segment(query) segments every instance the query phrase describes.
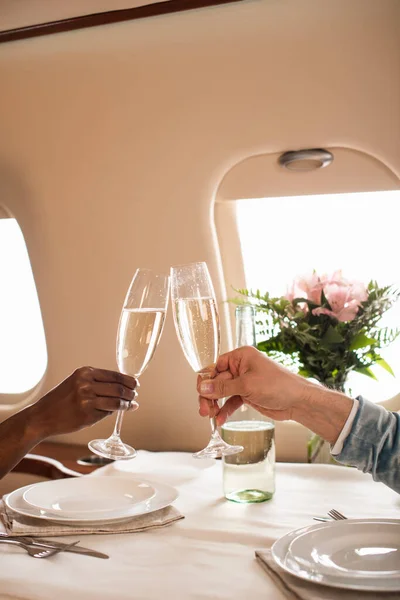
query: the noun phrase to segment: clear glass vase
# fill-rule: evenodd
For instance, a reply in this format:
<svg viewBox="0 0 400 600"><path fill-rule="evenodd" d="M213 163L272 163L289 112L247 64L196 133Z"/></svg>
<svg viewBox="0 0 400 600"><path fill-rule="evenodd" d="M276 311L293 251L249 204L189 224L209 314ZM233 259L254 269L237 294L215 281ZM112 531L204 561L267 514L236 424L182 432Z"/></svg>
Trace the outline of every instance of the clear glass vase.
<svg viewBox="0 0 400 600"><path fill-rule="evenodd" d="M337 464L333 458L330 452L331 448L329 442L325 441L319 436L311 432L310 433L310 437L307 448L308 462L314 464Z"/></svg>

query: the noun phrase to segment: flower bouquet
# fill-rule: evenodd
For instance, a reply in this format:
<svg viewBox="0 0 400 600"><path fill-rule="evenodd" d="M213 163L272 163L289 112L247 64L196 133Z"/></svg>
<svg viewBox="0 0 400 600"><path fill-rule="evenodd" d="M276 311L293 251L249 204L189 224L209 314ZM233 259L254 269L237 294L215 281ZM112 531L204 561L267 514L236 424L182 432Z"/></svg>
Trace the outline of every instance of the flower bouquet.
<svg viewBox="0 0 400 600"><path fill-rule="evenodd" d="M310 275L298 278L294 281L284 296L275 298L257 291L237 290L244 298L235 299L236 303L251 304L257 308L259 336L264 337L257 345L259 350L305 377L315 379L324 385L339 391L344 391L347 375L353 371L378 379L370 367L378 365L394 375L390 366L378 352L398 338L400 330L378 326L382 316L399 298L400 292L391 286L379 287L376 281L370 281L367 286L357 281L348 281L339 270L331 275L318 275L314 270ZM318 436L313 436L309 443L308 451L309 461L314 462L323 444Z"/></svg>

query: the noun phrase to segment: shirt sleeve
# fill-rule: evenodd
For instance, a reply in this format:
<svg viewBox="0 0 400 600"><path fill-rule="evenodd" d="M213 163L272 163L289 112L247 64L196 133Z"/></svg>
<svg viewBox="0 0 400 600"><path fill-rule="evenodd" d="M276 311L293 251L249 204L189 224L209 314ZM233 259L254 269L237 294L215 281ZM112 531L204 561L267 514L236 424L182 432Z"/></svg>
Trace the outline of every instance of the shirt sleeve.
<svg viewBox="0 0 400 600"><path fill-rule="evenodd" d="M353 422L357 413L359 407L359 403L358 399L353 399L353 405L352 409L344 426L336 442L331 450L331 455L335 456L342 452L344 442L346 439L352 428Z"/></svg>
<svg viewBox="0 0 400 600"><path fill-rule="evenodd" d="M336 461L356 468L366 473L370 473L375 481L381 482L400 494L400 415L396 412L392 412L379 405L369 402L360 396L357 398L359 405L354 417L350 431L344 441L342 449L335 457Z"/></svg>

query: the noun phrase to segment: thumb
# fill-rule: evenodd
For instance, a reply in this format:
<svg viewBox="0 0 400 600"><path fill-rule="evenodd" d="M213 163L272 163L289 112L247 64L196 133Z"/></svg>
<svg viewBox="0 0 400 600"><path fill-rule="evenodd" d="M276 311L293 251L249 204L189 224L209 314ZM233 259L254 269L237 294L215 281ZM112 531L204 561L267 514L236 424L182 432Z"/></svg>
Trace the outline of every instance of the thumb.
<svg viewBox="0 0 400 600"><path fill-rule="evenodd" d="M234 395L242 396L243 386L241 378L231 379L226 379L218 376L211 380L202 380L199 386L199 393L208 399L218 400L218 399Z"/></svg>
<svg viewBox="0 0 400 600"><path fill-rule="evenodd" d="M235 411L243 405L243 400L238 396L231 396L224 404L219 412L216 417L217 425L220 426L224 424L228 417L232 415Z"/></svg>

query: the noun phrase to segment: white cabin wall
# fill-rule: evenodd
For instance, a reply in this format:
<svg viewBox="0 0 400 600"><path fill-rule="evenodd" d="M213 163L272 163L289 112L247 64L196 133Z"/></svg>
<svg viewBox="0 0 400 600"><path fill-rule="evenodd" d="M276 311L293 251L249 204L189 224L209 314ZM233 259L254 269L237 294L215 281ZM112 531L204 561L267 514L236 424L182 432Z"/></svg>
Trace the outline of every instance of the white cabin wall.
<svg viewBox="0 0 400 600"><path fill-rule="evenodd" d="M49 359L43 390L49 389L80 364L115 368L115 337L120 308L132 274L139 265L166 271L172 263L207 260L221 301L224 297L224 286L214 234L213 203L219 184L232 166L250 156L302 147L348 147L370 154L400 175L400 2L396 0L252 0L235 4L55 35L0 45L0 191L7 189L0 199L17 217L24 232L33 267L46 330ZM193 450L206 443L209 424L198 417L195 379L175 340L171 312L155 359L141 379L140 410L126 418L122 437L139 448ZM110 419L63 440L85 443L93 437L110 433L114 423ZM302 440L294 447L283 433L277 447L280 458L302 458L306 451Z"/></svg>

